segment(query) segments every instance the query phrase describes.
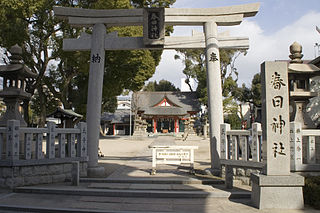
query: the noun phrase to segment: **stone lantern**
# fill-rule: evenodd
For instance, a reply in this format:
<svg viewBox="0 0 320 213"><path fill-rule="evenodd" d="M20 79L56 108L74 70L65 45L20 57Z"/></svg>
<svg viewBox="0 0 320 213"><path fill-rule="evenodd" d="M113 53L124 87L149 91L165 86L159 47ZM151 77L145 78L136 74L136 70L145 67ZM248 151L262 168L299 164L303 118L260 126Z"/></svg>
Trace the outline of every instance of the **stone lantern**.
<svg viewBox="0 0 320 213"><path fill-rule="evenodd" d="M26 82L36 77L38 74L33 73L29 68L25 66L22 60L22 48L17 45L15 45L10 48L9 52L11 53L10 60L10 64L0 66L0 75L3 79L3 89L0 93L0 97L2 97L6 105L6 111L0 119L0 126L6 126L8 120L20 120L20 126L27 126L27 125L22 116L19 109L20 107L20 103L24 100L30 100L32 94L25 92Z"/></svg>
<svg viewBox="0 0 320 213"><path fill-rule="evenodd" d="M295 42L290 46L290 51L291 55L289 56L291 60L288 67L288 74L290 85L290 105L291 109L290 114L290 121L300 122L303 128L314 128L314 125L310 118L306 113L306 107L308 103L310 98L317 96L317 92L311 92L310 87L310 78L320 75L320 69L312 64L303 64L303 61L301 59L303 56L302 51L302 47L299 43Z"/></svg>

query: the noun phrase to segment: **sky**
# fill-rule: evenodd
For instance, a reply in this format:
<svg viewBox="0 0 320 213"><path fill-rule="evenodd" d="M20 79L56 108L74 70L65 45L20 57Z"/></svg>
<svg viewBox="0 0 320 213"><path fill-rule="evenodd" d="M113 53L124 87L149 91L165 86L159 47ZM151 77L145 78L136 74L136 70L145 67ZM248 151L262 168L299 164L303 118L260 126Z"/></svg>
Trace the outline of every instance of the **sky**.
<svg viewBox="0 0 320 213"><path fill-rule="evenodd" d="M262 0L258 1L248 0L176 0L176 3L171 7L176 8L210 8L260 2L260 9L255 17L244 18L243 22L239 25L230 27L219 27L218 32L230 31L230 36L242 36L249 37L249 41L250 47L245 56L241 55L236 59L235 66L239 74L238 85L244 83L250 87L252 78L256 73L260 72L260 66L264 61L285 60L289 60L289 46L296 41L302 45L303 60L310 60L315 58L315 56L319 56L318 49L315 45L316 43L320 44L320 34L316 30L316 26L320 27L320 0ZM180 60L174 60L175 50L165 50L162 55L162 58L153 77L149 81L165 79L173 83L177 87L181 88L181 78L185 77L182 71L184 67ZM191 35L192 29L202 32L202 27L176 27L172 36Z"/></svg>

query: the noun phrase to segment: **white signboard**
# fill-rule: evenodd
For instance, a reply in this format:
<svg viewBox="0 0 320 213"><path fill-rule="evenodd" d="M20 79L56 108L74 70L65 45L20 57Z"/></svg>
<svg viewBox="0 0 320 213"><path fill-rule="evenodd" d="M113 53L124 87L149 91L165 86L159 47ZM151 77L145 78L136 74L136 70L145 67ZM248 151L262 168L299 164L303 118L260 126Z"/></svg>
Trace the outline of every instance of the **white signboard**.
<svg viewBox="0 0 320 213"><path fill-rule="evenodd" d="M190 159L190 152L186 151L175 151L161 150L160 152L160 149L157 153L157 158L174 159Z"/></svg>

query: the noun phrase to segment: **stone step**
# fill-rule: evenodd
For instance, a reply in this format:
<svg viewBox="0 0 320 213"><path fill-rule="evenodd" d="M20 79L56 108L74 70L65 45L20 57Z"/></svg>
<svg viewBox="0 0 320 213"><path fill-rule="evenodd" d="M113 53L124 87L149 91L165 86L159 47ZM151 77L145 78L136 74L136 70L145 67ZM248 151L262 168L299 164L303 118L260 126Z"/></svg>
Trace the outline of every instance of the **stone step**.
<svg viewBox="0 0 320 213"><path fill-rule="evenodd" d="M213 187L209 185L195 184L157 184L153 183L153 184L132 183L131 183L92 183L88 185L88 188L99 189L103 189L124 190L147 190L172 191L212 191Z"/></svg>
<svg viewBox="0 0 320 213"><path fill-rule="evenodd" d="M1 199L0 206L0 212L65 212L67 213L72 212L94 212L92 213L108 212L113 213L126 212L130 213L135 212L147 212L151 213L170 212L212 212L219 211L216 206L222 206L231 201L227 198L212 198L208 197L200 198L153 198L149 197L145 198L141 197L111 197L91 196L73 195L75 196L51 194L41 194L13 193L4 199ZM249 199L245 200L240 200L232 199L233 202L243 203L249 201ZM235 212L233 209L227 212Z"/></svg>
<svg viewBox="0 0 320 213"><path fill-rule="evenodd" d="M115 211L103 210L85 209L71 208L67 208L39 207L24 205L1 205L0 203L0 209L2 213L9 213L22 212L37 213L41 212L50 213L122 213L126 212L130 213L127 211ZM137 211L132 211L135 212Z"/></svg>
<svg viewBox="0 0 320 213"><path fill-rule="evenodd" d="M231 192L215 188L207 191L201 190L190 190L186 191L170 190L134 190L112 189L90 188L82 188L72 187L68 188L60 187L54 187L36 186L32 187L30 186L28 187L19 187L14 190L14 192L19 193L45 194L68 195L88 196L121 197L131 197L154 198L215 198L232 198L236 199L243 198L248 198L251 194L248 192L239 191L235 192Z"/></svg>
<svg viewBox="0 0 320 213"><path fill-rule="evenodd" d="M87 183L135 183L140 184L138 183L145 184L203 184L207 185L218 184L224 184L224 180L220 178L177 178L149 177L147 178L122 178L124 179L118 178L82 178L81 177L80 182Z"/></svg>

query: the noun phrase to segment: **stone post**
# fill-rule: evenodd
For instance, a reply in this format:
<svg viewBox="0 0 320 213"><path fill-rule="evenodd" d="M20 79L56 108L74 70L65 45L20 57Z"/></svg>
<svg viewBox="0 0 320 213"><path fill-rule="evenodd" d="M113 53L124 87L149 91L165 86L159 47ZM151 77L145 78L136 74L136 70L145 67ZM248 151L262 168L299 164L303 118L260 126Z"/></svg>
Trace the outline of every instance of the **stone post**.
<svg viewBox="0 0 320 213"><path fill-rule="evenodd" d="M289 106L288 87L287 64L283 62L276 63L272 62L266 62L261 65L262 97L264 101L262 105L262 123L264 127L263 132L263 150L267 155L267 162L266 175L290 175L290 148L289 139L290 127L288 110Z"/></svg>
<svg viewBox="0 0 320 213"><path fill-rule="evenodd" d="M88 177L100 177L104 175L104 168L98 166L98 157L99 135L101 111L102 92L104 72L105 56L104 42L106 33L106 28L104 24L95 24L93 28L91 43L90 67L89 76L87 106L88 145L88 153L89 157L88 166Z"/></svg>
<svg viewBox="0 0 320 213"><path fill-rule="evenodd" d="M35 153L36 155L36 159L42 159L43 157L42 147L43 139L43 135L42 133L38 133L36 136L36 149Z"/></svg>
<svg viewBox="0 0 320 213"><path fill-rule="evenodd" d="M70 158L76 157L75 142L75 134L68 134L67 137L67 141L68 153L68 157L72 157Z"/></svg>
<svg viewBox="0 0 320 213"><path fill-rule="evenodd" d="M58 157L61 158L65 158L65 134L59 134L58 139Z"/></svg>
<svg viewBox="0 0 320 213"><path fill-rule="evenodd" d="M259 133L260 130L261 132L261 124L259 123L253 123L252 126L252 159L254 161L260 162L261 160L261 146L259 138L260 138Z"/></svg>
<svg viewBox="0 0 320 213"><path fill-rule="evenodd" d="M12 160L19 160L19 137L20 121L18 120L10 120L8 121L7 122L7 135L6 142L7 140L6 147L6 155L7 159Z"/></svg>
<svg viewBox="0 0 320 213"><path fill-rule="evenodd" d="M308 137L307 146L307 163L310 164L315 164L316 162L316 151L315 140L315 136L310 136Z"/></svg>
<svg viewBox="0 0 320 213"><path fill-rule="evenodd" d="M232 146L232 160L239 160L239 136L235 135L231 135L230 137Z"/></svg>
<svg viewBox="0 0 320 213"><path fill-rule="evenodd" d="M248 140L247 136L239 136L240 145L241 149L241 157L243 161L248 161L249 157L248 152Z"/></svg>
<svg viewBox="0 0 320 213"><path fill-rule="evenodd" d="M206 141L208 134L207 128L208 128L207 120L205 120L205 123L203 127L203 132L204 138Z"/></svg>
<svg viewBox="0 0 320 213"><path fill-rule="evenodd" d="M214 22L207 22L204 24L205 42L206 48L205 53L206 57L207 77L208 106L208 111L210 130L210 141L211 163L211 167L212 173L216 175L220 175L221 171L219 154L220 152L220 126L223 122L223 115L222 96L221 77L220 68L219 49L217 37L217 24Z"/></svg>
<svg viewBox="0 0 320 213"><path fill-rule="evenodd" d="M226 189L232 189L233 187L233 179L234 175L233 168L231 165L225 165L225 185Z"/></svg>
<svg viewBox="0 0 320 213"><path fill-rule="evenodd" d="M300 209L304 207L303 200L302 187L304 184L304 177L290 173L290 124L289 119L288 70L286 62L265 62L261 65L262 105L262 116L263 138L263 152L266 153L266 158L263 159L266 164L266 168L263 174L251 174L252 186L252 193L251 197L253 205L261 209L275 208L286 209Z"/></svg>
<svg viewBox="0 0 320 213"><path fill-rule="evenodd" d="M25 153L24 159L26 160L30 160L32 155L32 134L28 133L26 135L25 133L24 142L24 155ZM0 152L1 154L1 150Z"/></svg>
<svg viewBox="0 0 320 213"><path fill-rule="evenodd" d="M221 159L229 159L229 144L227 132L230 130L230 124L225 123L220 125L221 135L221 142L220 155Z"/></svg>
<svg viewBox="0 0 320 213"><path fill-rule="evenodd" d="M74 186L79 186L80 180L80 176L79 161L72 161L71 163L72 167L71 172L71 184Z"/></svg>
<svg viewBox="0 0 320 213"><path fill-rule="evenodd" d="M46 157L50 159L55 158L55 123L53 122L49 122L47 123L48 133L46 139Z"/></svg>
<svg viewBox="0 0 320 213"><path fill-rule="evenodd" d="M296 170L298 166L302 165L302 127L301 123L293 122L291 122L290 125L290 156L291 154L290 159L291 159L290 166L291 170Z"/></svg>
<svg viewBox="0 0 320 213"><path fill-rule="evenodd" d="M86 157L87 155L87 127L86 123L82 122L80 122L78 126L79 131L80 129L80 134L78 134L77 143L77 157Z"/></svg>

